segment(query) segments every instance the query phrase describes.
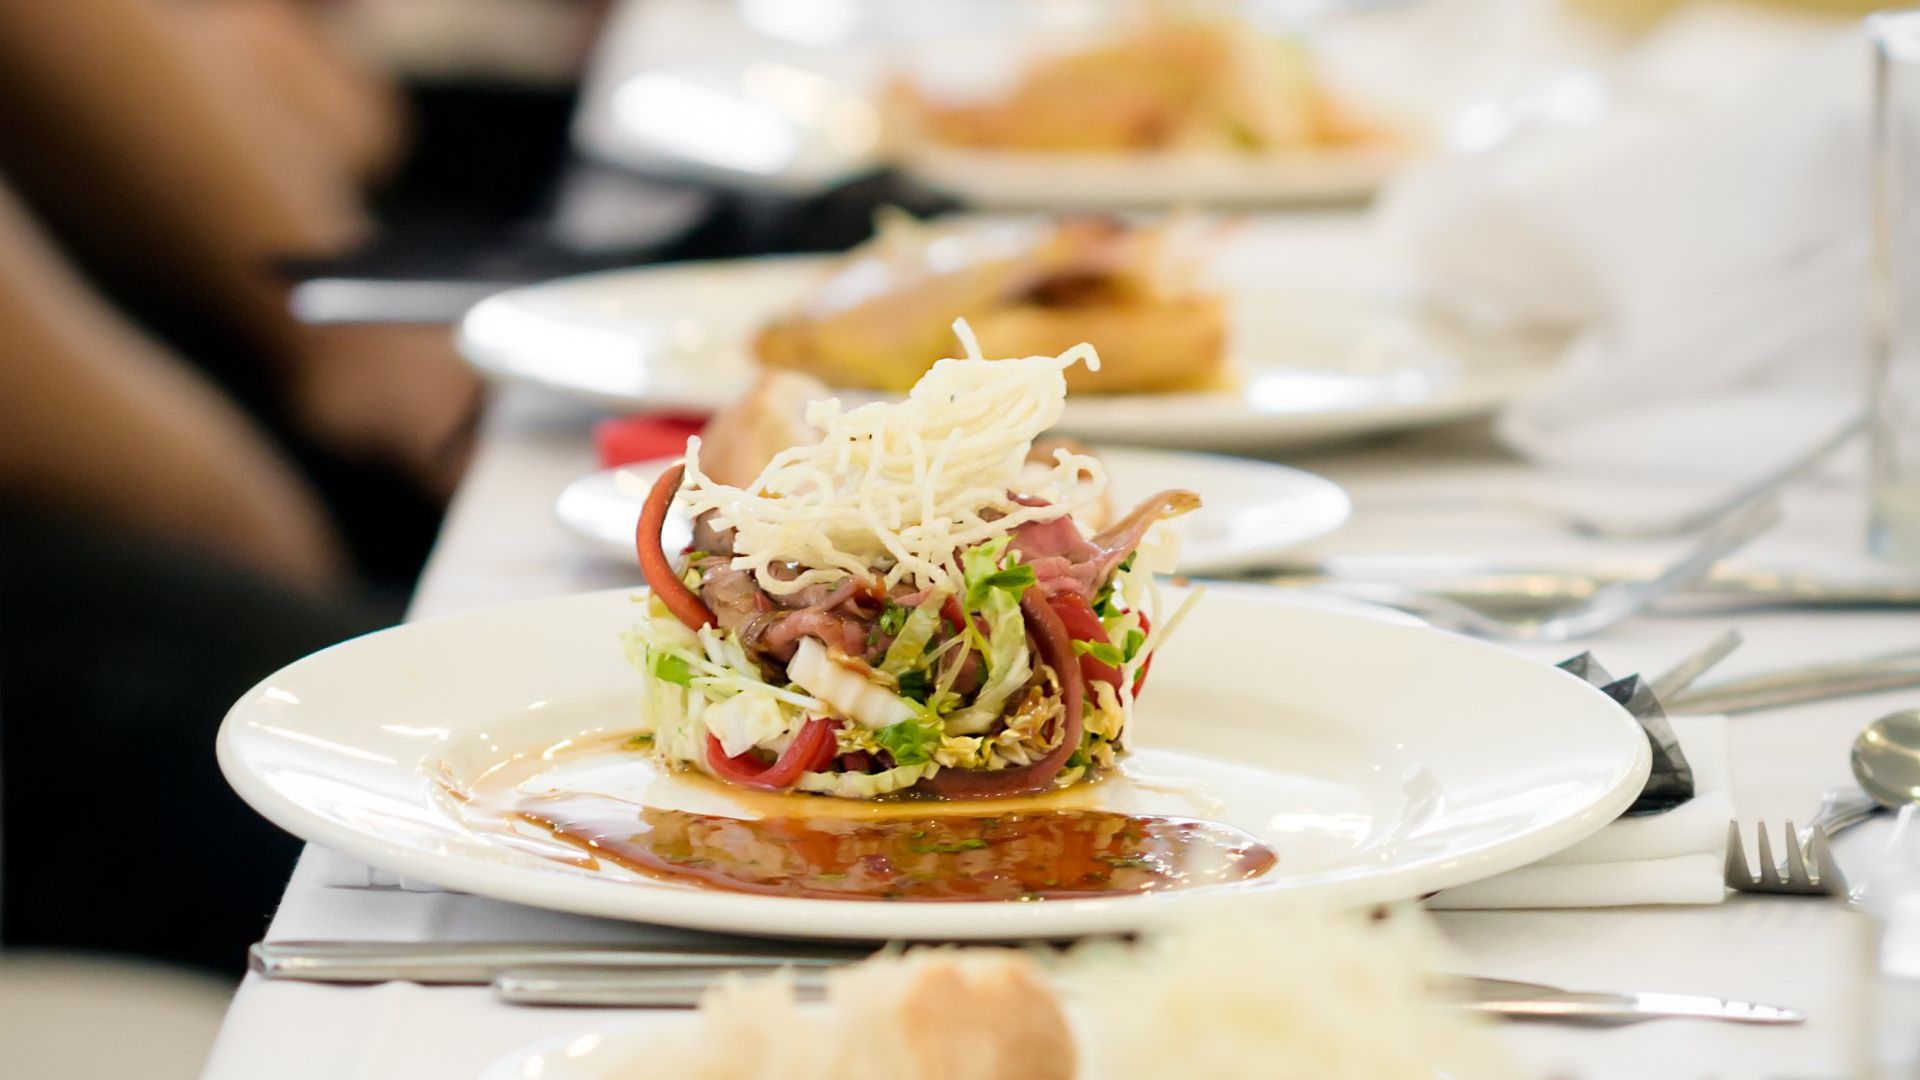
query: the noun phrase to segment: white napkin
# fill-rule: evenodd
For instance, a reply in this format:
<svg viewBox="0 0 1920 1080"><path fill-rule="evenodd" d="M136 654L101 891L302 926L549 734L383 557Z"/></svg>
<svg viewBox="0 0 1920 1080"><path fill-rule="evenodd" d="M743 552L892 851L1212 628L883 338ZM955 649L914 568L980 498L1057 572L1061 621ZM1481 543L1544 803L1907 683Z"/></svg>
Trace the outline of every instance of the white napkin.
<svg viewBox="0 0 1920 1080"><path fill-rule="evenodd" d="M1735 816L1730 791L1726 719L1721 716L1670 717L1674 731L1695 775L1696 794L1692 800L1661 815L1621 818L1580 843L1530 865L1440 893L1426 902L1433 909L1479 909L1605 907L1654 904L1712 904L1724 900L1723 865L1728 821Z"/></svg>
<svg viewBox="0 0 1920 1080"><path fill-rule="evenodd" d="M445 892L438 886L374 867L315 843L310 848L306 858L317 866L315 872L321 884L326 887L392 890L412 892Z"/></svg>
<svg viewBox="0 0 1920 1080"><path fill-rule="evenodd" d="M1538 460L1742 479L1817 443L1858 407L1865 361L1868 84L1867 44L1857 25L1792 23L1748 9L1712 8L1631 51L1593 83L1612 103L1593 124L1533 127L1492 149L1410 171L1380 202L1375 219L1386 240L1404 251L1435 301L1479 326L1571 331L1559 371L1502 416L1498 432L1513 448Z"/></svg>

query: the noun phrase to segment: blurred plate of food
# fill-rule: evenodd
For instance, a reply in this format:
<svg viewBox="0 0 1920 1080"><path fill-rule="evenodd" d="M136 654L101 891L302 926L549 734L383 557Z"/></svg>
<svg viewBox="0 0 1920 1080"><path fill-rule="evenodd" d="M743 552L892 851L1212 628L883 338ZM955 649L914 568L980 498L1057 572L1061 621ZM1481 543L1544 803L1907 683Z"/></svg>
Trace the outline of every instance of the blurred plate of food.
<svg viewBox="0 0 1920 1080"><path fill-rule="evenodd" d="M1346 521L1352 506L1339 486L1311 473L1271 463L1222 456L1114 447L1095 450L1112 481L1110 499L1093 509L1132 506L1159 490L1186 486L1207 492L1204 504L1184 520L1177 572L1196 575L1223 574L1255 568L1294 546L1333 531ZM662 469L677 459L662 459L598 471L570 483L555 501L555 515L565 528L627 564L633 561L635 529L646 494ZM663 543L672 551L684 546L691 537L691 525L678 515L669 518ZM1108 522L1099 518L1080 522L1095 533Z"/></svg>
<svg viewBox="0 0 1920 1080"><path fill-rule="evenodd" d="M648 173L792 194L814 192L890 164L927 185L982 207L1113 208L1198 203L1248 205L1365 198L1430 143L1430 122L1404 91L1349 85L1308 43L1230 20L1152 17L1109 21L1101 27L944 36L870 46L804 47L768 41L746 49L613 74L591 90L576 133L588 154Z"/></svg>
<svg viewBox="0 0 1920 1080"><path fill-rule="evenodd" d="M524 1047L496 1061L478 1080L827 1080L930 1080L963 1076L973 1080L1157 1080L1171 1076L1324 1077L1318 1063L1338 1062L1343 1075L1379 1080L1501 1080L1519 1075L1499 1034L1446 993L1446 947L1425 917L1412 910L1343 913L1283 903L1252 915L1169 927L1130 942L1094 941L1063 951L977 947L884 951L860 962L827 970L716 979L696 1010L650 1010Z"/></svg>
<svg viewBox="0 0 1920 1080"><path fill-rule="evenodd" d="M960 353L952 322L965 318L988 356L1054 354L1085 340L1101 353L1100 371L1074 370L1060 429L1093 441L1221 449L1277 446L1395 429L1482 415L1512 399L1546 371L1558 342L1476 331L1431 310L1403 289L1272 271L1260 241L1236 239L1236 223L1186 214L1144 223L1099 216L951 220L928 224L885 214L876 238L845 254L677 264L594 274L510 290L477 304L460 327L462 350L477 367L497 377L541 385L620 409L711 411L741 396L761 365L813 374L846 398L895 394L912 385L934 360Z"/></svg>

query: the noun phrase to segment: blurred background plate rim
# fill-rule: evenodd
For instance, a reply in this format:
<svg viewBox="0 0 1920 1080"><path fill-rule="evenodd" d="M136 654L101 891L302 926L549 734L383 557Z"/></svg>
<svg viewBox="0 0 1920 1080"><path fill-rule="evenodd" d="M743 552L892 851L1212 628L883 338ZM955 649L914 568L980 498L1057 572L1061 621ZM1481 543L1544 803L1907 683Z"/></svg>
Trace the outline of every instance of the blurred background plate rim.
<svg viewBox="0 0 1920 1080"><path fill-rule="evenodd" d="M1171 526L1183 532L1177 573L1189 575L1225 574L1255 568L1291 548L1329 534L1344 525L1352 513L1351 499L1337 483L1308 471L1271 462L1222 455L1139 448L1095 446L1113 484L1108 491L1129 490L1129 497L1112 496L1114 516L1125 513L1137 500L1152 493L1129 482L1127 476L1151 465L1168 472L1193 471L1196 479L1189 487L1205 493L1201 509ZM554 500L554 518L572 535L627 565L634 560L634 528L645 491L622 489L621 473L631 474L636 485L649 484L674 458L658 458L595 471L571 481ZM1194 531L1223 513L1259 512L1265 517L1285 514L1285 528L1264 532L1259 538L1203 537ZM1243 495L1231 505L1222 505L1222 477L1239 474ZM617 506L622 520L609 520Z"/></svg>
<svg viewBox="0 0 1920 1080"><path fill-rule="evenodd" d="M746 379L733 371L707 385L672 366L661 368L683 385L634 390L651 379L648 366L663 363L640 355L639 330L666 325L663 313L621 317L609 325L601 310L621 297L644 297L649 289L761 289L765 297L726 317L740 327L718 331L714 340L683 351L671 345L665 363L682 367L713 361L750 370L752 328L782 312L843 257L835 254L791 254L648 265L569 276L505 289L475 304L460 320L455 339L462 357L486 376L503 382L536 387L612 410L640 412L710 412L732 402L746 387ZM1530 351L1526 361L1475 362L1434 346L1431 359L1452 363L1450 378L1394 391L1390 385L1410 375L1418 382L1431 372L1414 365L1369 373L1332 365L1262 368L1265 374L1281 378L1361 377L1378 385L1374 396L1355 401L1295 409L1260 407L1248 385L1229 390L1070 396L1058 429L1096 442L1211 450L1269 449L1485 417L1520 396L1553 371L1551 350ZM1276 288L1277 293L1364 306L1378 321L1404 320L1418 312L1416 300L1355 282ZM567 335L585 333L619 338L622 356L603 358L593 375L569 374L555 365L568 359ZM835 394L850 402L882 396L871 390L835 387ZM1235 355L1258 350L1241 344Z"/></svg>

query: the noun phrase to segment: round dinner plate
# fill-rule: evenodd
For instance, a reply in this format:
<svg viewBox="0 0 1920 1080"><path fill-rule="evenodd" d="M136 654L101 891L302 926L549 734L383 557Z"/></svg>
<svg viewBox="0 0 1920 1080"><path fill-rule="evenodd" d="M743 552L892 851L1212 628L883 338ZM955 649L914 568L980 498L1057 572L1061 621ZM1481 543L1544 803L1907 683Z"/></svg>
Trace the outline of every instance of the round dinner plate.
<svg viewBox="0 0 1920 1080"><path fill-rule="evenodd" d="M1230 385L1219 390L1148 394L1069 396L1059 427L1093 441L1206 449L1269 448L1481 416L1512 400L1541 376L1554 354L1549 342L1477 336L1424 311L1404 294L1356 285L1274 285L1244 270L1219 285L1231 300ZM481 301L462 320L458 341L467 360L492 377L541 386L616 409L712 411L737 399L754 379L751 339L762 324L798 303L835 261L832 256L784 256L755 259L686 263L592 274L512 289ZM866 391L844 391L849 400L873 397Z"/></svg>
<svg viewBox="0 0 1920 1080"><path fill-rule="evenodd" d="M574 136L585 154L640 172L738 188L806 196L891 164L919 183L982 209L1121 209L1177 205L1256 206L1363 200L1425 151L1435 119L1430 102L1402 87L1342 92L1372 99L1374 111L1394 118L1404 136L1391 144L1357 148L1326 147L1264 152L1192 149L1070 153L975 149L889 136L885 127L884 85L902 71L936 93L979 99L1010 85L1033 59L1071 44L1055 32L1036 50L1033 34L962 35L873 47L804 48L774 42L597 77L586 96Z"/></svg>
<svg viewBox="0 0 1920 1080"><path fill-rule="evenodd" d="M1192 575L1220 574L1255 568L1288 548L1333 531L1345 522L1352 506L1338 485L1312 474L1280 465L1221 456L1121 448L1097 449L1110 478L1109 499L1116 517L1156 492L1179 487L1205 493L1203 507L1179 520L1181 543L1178 572ZM668 461L663 459L599 471L570 483L555 501L555 514L564 527L628 564L634 561L634 535L645 494ZM690 524L677 513L670 516L663 533L665 550L678 550L691 541Z"/></svg>
<svg viewBox="0 0 1920 1080"><path fill-rule="evenodd" d="M287 666L247 693L228 713L217 744L224 775L247 802L286 830L378 867L451 889L557 910L716 931L802 938L882 940L1056 937L1132 930L1266 894L1307 893L1345 904L1410 898L1514 868L1562 849L1607 825L1637 797L1649 769L1649 744L1636 722L1602 693L1569 674L1486 644L1420 626L1292 601L1265 588L1214 586L1159 654L1134 721L1133 751L1120 773L1078 793L1076 805L1129 813L1201 817L1239 827L1277 850L1277 865L1253 880L1145 894L1023 903L939 903L804 899L700 889L609 868L588 870L543 857L473 824L443 785L506 774L526 793L587 792L663 809L751 816L753 803L715 785L660 771L648 755L607 742L605 751L555 764L543 752L567 742L631 729L640 700L619 639L634 617L635 589L547 599L414 623L351 640Z"/></svg>

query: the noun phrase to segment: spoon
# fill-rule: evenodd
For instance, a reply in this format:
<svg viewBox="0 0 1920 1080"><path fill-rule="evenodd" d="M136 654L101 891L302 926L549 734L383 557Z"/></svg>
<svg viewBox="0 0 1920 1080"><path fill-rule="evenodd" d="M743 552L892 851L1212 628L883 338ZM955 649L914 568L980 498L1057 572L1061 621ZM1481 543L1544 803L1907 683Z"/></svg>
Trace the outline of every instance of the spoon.
<svg viewBox="0 0 1920 1080"><path fill-rule="evenodd" d="M1920 801L1920 709L1907 709L1890 713L1868 724L1855 740L1850 754L1851 770L1863 790L1880 806L1894 809Z"/></svg>
<svg viewBox="0 0 1920 1080"><path fill-rule="evenodd" d="M1803 845L1817 829L1830 837L1877 814L1882 808L1896 810L1911 804L1920 804L1920 708L1892 712L1869 723L1858 735L1850 751L1850 766L1861 790L1837 788L1826 791L1814 816L1798 831Z"/></svg>

